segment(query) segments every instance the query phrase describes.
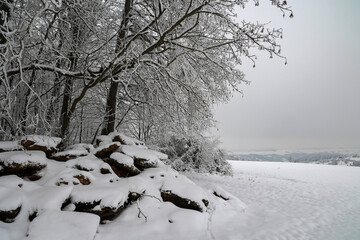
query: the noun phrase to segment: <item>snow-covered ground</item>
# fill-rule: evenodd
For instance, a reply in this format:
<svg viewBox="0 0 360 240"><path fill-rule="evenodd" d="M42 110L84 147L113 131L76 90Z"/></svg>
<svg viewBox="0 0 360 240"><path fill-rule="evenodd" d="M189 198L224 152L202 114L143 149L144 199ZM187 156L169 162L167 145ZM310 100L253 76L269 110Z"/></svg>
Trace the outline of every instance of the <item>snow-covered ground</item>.
<svg viewBox="0 0 360 240"><path fill-rule="evenodd" d="M248 206L243 213L239 214L220 228L216 227L220 218L212 217L217 221L212 221L212 236L217 239L252 240L300 240L304 239L313 240L360 240L360 168L356 167L277 162L260 162L230 161L234 170L234 177L213 176L201 174L188 174L187 176L200 185L205 187L211 184L217 185L238 197Z"/></svg>

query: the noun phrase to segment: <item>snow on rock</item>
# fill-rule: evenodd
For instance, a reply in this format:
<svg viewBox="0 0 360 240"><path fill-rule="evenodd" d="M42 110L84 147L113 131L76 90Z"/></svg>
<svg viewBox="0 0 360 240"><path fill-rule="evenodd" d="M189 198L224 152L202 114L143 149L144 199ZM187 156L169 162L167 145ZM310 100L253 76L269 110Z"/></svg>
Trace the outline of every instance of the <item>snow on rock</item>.
<svg viewBox="0 0 360 240"><path fill-rule="evenodd" d="M26 145L32 145L43 146L49 148L56 148L60 143L62 139L57 137L52 137L40 135L27 135L21 139L21 143L23 146ZM33 143L30 143L31 142Z"/></svg>
<svg viewBox="0 0 360 240"><path fill-rule="evenodd" d="M119 142L124 145L133 145L137 146L141 148L147 149L147 146L146 148L145 143L137 139L129 137L122 133L113 132L108 135L112 140L112 141Z"/></svg>
<svg viewBox="0 0 360 240"><path fill-rule="evenodd" d="M106 220L111 220L120 214L121 210L126 206L128 199L129 194L129 190L128 186L124 185L120 186L115 185L113 186L79 186L74 189L71 195L71 201L75 206L75 211L92 213L100 216L102 222Z"/></svg>
<svg viewBox="0 0 360 240"><path fill-rule="evenodd" d="M8 175L15 174L19 176L24 177L24 176L29 177L34 176L34 174L45 167L47 163L46 158L44 152L38 151L25 151L27 152L19 151L15 151L11 152L6 152L0 153L0 165L3 169L0 169L0 176L4 175ZM36 180L38 179L33 179Z"/></svg>
<svg viewBox="0 0 360 240"><path fill-rule="evenodd" d="M94 146L92 144L88 144L80 143L79 144L75 144L68 147L67 150L85 150L89 153L93 151L94 150Z"/></svg>
<svg viewBox="0 0 360 240"><path fill-rule="evenodd" d="M108 143L101 145L93 150L94 155L97 157L101 158L110 156L112 152L113 153L116 150L121 146L121 144L117 142L112 142Z"/></svg>
<svg viewBox="0 0 360 240"><path fill-rule="evenodd" d="M80 184L84 185L88 185L95 179L93 175L89 172L76 169L69 168L65 168L67 169L62 170L53 180L56 186L65 185L76 185Z"/></svg>
<svg viewBox="0 0 360 240"><path fill-rule="evenodd" d="M207 194L202 188L196 185L190 180L184 176L180 175L179 177L171 179L165 181L161 189L161 196L164 201L169 201L179 207L184 208L196 210L201 212L205 211L209 203Z"/></svg>
<svg viewBox="0 0 360 240"><path fill-rule="evenodd" d="M33 222L31 222L29 227L27 240L47 240L51 239L62 240L74 239L79 240L93 240L95 236L99 223L99 217L93 214L83 213L79 213L59 211L47 210L34 219Z"/></svg>
<svg viewBox="0 0 360 240"><path fill-rule="evenodd" d="M54 187L46 186L48 187L43 187L35 190L28 193L28 196L30 204L28 211L31 217L29 218L33 218L37 215L45 210L60 210L69 198L71 192L73 188L70 186L66 186Z"/></svg>
<svg viewBox="0 0 360 240"><path fill-rule="evenodd" d="M88 154L84 156L73 156L76 158L61 162L46 158L45 153L40 151L25 151L0 153L0 173L9 172L9 166L41 165L44 169L35 171L30 174L41 174L42 178L37 181L29 181L30 177L22 178L24 174L0 176L0 210L10 214L0 219L0 239L23 240L28 233L28 239L82 239L80 232L93 233L87 236L91 239L104 240L124 236L128 239L139 239L150 236L156 239L182 239L189 234L195 239L207 239L211 236L209 228L213 212L217 209L228 213L233 211L237 212L235 197L220 188L212 187L207 191L196 185L187 178L162 162L166 155L149 149L130 138L124 137L126 145L113 141L116 136L122 136L116 133L101 137L102 142L96 149L88 144L79 144L71 146L65 151L55 155ZM96 224L86 223L82 216L96 219ZM98 225L100 220L105 225ZM227 219L226 215L221 216Z"/></svg>
<svg viewBox="0 0 360 240"><path fill-rule="evenodd" d="M20 165L46 165L46 157L44 153L40 151L29 151L25 152L21 151L14 151L12 152L8 152L0 153L0 165L1 163L4 167L8 167L11 166L15 164Z"/></svg>
<svg viewBox="0 0 360 240"><path fill-rule="evenodd" d="M72 159L79 157L88 155L89 153L87 149L69 149L71 150L67 150L59 152L58 152L52 155L50 158L59 161L64 161L64 162L69 160Z"/></svg>
<svg viewBox="0 0 360 240"><path fill-rule="evenodd" d="M15 151L22 150L22 146L19 143L19 141L4 141L0 142L0 153L2 152L11 151Z"/></svg>
<svg viewBox="0 0 360 240"><path fill-rule="evenodd" d="M140 148L136 146L121 145L120 150L123 153L133 158L134 158L134 165L140 169L149 168L158 166L159 162L160 162L159 153L155 151L146 149Z"/></svg>
<svg viewBox="0 0 360 240"><path fill-rule="evenodd" d="M99 135L101 136L97 136L96 139L96 144L97 146L101 146L105 144L107 144L113 142L112 139L112 137L107 135Z"/></svg>
<svg viewBox="0 0 360 240"><path fill-rule="evenodd" d="M38 135L27 135L22 138L20 142L23 147L27 150L39 150L45 152L45 153L48 157L53 153L55 152L62 139L61 138L53 137Z"/></svg>
<svg viewBox="0 0 360 240"><path fill-rule="evenodd" d="M118 152L114 152L109 156L111 157L105 160L108 164L110 164L115 173L120 177L125 177L134 176L140 173L141 172L134 164L134 159L124 154Z"/></svg>
<svg viewBox="0 0 360 240"><path fill-rule="evenodd" d="M16 217L19 213L21 208L22 202L22 197L21 193L17 188L0 186L0 221L7 222L7 223L12 222L13 222Z"/></svg>
<svg viewBox="0 0 360 240"><path fill-rule="evenodd" d="M117 188L114 186L78 186L72 191L71 196L71 200L75 205L78 203L90 203L99 202L100 207L107 207L118 208L119 206L124 204L128 197L129 189L122 186L121 188Z"/></svg>

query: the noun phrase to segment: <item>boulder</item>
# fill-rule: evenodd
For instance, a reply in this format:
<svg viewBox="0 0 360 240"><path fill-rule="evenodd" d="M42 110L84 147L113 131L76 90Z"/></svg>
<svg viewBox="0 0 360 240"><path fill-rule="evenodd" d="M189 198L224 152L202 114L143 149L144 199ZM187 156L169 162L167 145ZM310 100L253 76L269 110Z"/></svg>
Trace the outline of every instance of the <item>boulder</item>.
<svg viewBox="0 0 360 240"><path fill-rule="evenodd" d="M72 150L68 150L60 152L58 152L52 155L50 158L54 160L63 162L80 157L86 156L90 153L87 150L83 149L74 149Z"/></svg>
<svg viewBox="0 0 360 240"><path fill-rule="evenodd" d="M22 150L22 146L21 145L20 146L18 141L1 141L0 144L0 153L3 152L14 151L18 151Z"/></svg>
<svg viewBox="0 0 360 240"><path fill-rule="evenodd" d="M23 147L24 149L29 150L33 150L42 151L47 155L45 156L50 157L57 149L61 141L61 138L53 137L38 135L27 135L21 139L20 143Z"/></svg>
<svg viewBox="0 0 360 240"><path fill-rule="evenodd" d="M190 209L198 211L203 212L203 208L200 206L198 202L185 198L179 196L175 194L170 191L162 191L161 194L161 196L164 202L168 201L181 208ZM207 200L203 199L202 202L203 202L205 206L207 206L209 202Z"/></svg>
<svg viewBox="0 0 360 240"><path fill-rule="evenodd" d="M120 143L115 142L113 143L108 143L100 146L94 149L94 155L99 158L103 158L108 157L115 151L120 147Z"/></svg>
<svg viewBox="0 0 360 240"><path fill-rule="evenodd" d="M14 174L20 177L27 177L31 180L36 180L42 177L36 173L46 167L46 158L44 153L39 151L31 151L27 152L17 151L14 152L6 152L0 153L0 176L6 175L10 175Z"/></svg>
<svg viewBox="0 0 360 240"><path fill-rule="evenodd" d="M0 221L4 222L9 223L13 222L19 213L22 207L23 197L22 193L21 192L18 187L10 186L1 186L0 184Z"/></svg>
<svg viewBox="0 0 360 240"><path fill-rule="evenodd" d="M9 210L3 211L5 210L0 210L0 221L7 222L5 223L10 223L14 221L16 217L19 213L21 209L21 206L20 206L15 209Z"/></svg>
<svg viewBox="0 0 360 240"><path fill-rule="evenodd" d="M134 164L134 160L130 157L126 155L121 153L115 152L110 155L110 158L109 158L103 160L110 165L116 174L120 177L128 177L137 175L141 172Z"/></svg>
<svg viewBox="0 0 360 240"><path fill-rule="evenodd" d="M76 206L74 211L83 212L97 214L100 218L102 223L106 220L111 220L118 216L128 203L129 188L128 189L122 185L115 185L107 187L103 186L94 186L91 185L87 186L77 186L71 194L71 202Z"/></svg>

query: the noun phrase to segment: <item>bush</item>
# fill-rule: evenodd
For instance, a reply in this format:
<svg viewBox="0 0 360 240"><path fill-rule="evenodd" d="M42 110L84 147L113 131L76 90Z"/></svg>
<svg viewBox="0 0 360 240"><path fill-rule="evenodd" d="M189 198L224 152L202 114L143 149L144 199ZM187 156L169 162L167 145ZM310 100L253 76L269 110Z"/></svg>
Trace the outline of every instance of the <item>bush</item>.
<svg viewBox="0 0 360 240"><path fill-rule="evenodd" d="M224 175L232 175L232 170L230 165L225 158L225 154L222 150L218 148L218 141L202 137L200 138L190 138L188 139L183 137L173 136L162 146L162 151L167 154L169 158L167 163L171 165L175 170L180 171L194 171L204 173L213 173Z"/></svg>

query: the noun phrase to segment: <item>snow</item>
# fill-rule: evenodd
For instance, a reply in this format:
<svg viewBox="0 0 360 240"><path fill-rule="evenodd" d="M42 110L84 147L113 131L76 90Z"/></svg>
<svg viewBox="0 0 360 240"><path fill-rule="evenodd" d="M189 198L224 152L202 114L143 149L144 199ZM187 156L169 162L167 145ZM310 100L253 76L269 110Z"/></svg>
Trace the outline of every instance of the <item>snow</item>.
<svg viewBox="0 0 360 240"><path fill-rule="evenodd" d="M7 151L11 151L18 150L22 149L22 146L18 144L20 143L17 141L4 141L0 142L0 150Z"/></svg>
<svg viewBox="0 0 360 240"><path fill-rule="evenodd" d="M27 140L35 142L35 144L39 146L43 146L49 148L56 148L59 143L61 142L61 138L56 137L52 137L40 135L27 135L20 140L24 141L28 141Z"/></svg>
<svg viewBox="0 0 360 240"><path fill-rule="evenodd" d="M17 164L21 165L34 164L46 165L46 156L44 152L40 151L15 151L13 152L6 152L0 153L0 162L2 162L4 166L9 166L12 164Z"/></svg>
<svg viewBox="0 0 360 240"><path fill-rule="evenodd" d="M359 212L360 206L360 168L356 167L276 162L261 162L229 161L234 169L234 177L224 177L193 173L188 175L194 182L202 186L217 185L241 199L247 206L243 214L236 214L231 222L230 214L225 221L216 216L220 214L225 214L226 210L219 211L220 204L212 217L213 235L217 239L275 240L279 239L296 240L300 239L313 240L338 240L342 239L353 240L359 239L360 233L360 216ZM222 224L223 228L219 229L215 225Z"/></svg>
<svg viewBox="0 0 360 240"><path fill-rule="evenodd" d="M54 211L48 210L41 214L37 217L30 223L27 240L47 240L51 239L62 240L74 239L79 240L93 240L97 230L100 220L98 216L91 214L85 213L81 213L58 211Z"/></svg>
<svg viewBox="0 0 360 240"><path fill-rule="evenodd" d="M125 186L115 187L117 185L109 186L95 186L90 185L86 186L78 186L72 191L71 196L72 201L78 203L78 202L87 203L91 203L96 201L100 201L100 207L108 207L117 208L124 204L127 199L129 191Z"/></svg>
<svg viewBox="0 0 360 240"><path fill-rule="evenodd" d="M17 209L20 205L21 207L22 201L21 194L17 189L0 186L0 211L8 211Z"/></svg>
<svg viewBox="0 0 360 240"><path fill-rule="evenodd" d="M63 152L58 152L52 155L54 157L64 156L68 155L77 156L83 156L88 154L89 152L85 149L68 149L70 150L61 151Z"/></svg>
<svg viewBox="0 0 360 240"><path fill-rule="evenodd" d="M121 145L121 152L131 157L140 159L144 159L150 162L157 162L159 159L159 155L156 151L145 149L135 146Z"/></svg>
<svg viewBox="0 0 360 240"><path fill-rule="evenodd" d="M123 236L130 240L141 239L166 239L179 240L191 237L191 239L260 240L291 239L321 240L358 239L360 220L360 168L355 167L276 162L259 162L229 161L234 169L234 177L205 174L188 173L184 176L168 166L161 165L155 168L144 169L140 174L127 178L119 178L107 163L90 153L86 156L63 162L47 159L44 153L37 151L0 153L0 158L4 162L16 162L21 163L36 159L48 166L42 170L42 179L32 182L14 175L0 176L0 210L11 210L21 205L21 211L13 223L0 222L0 239L12 240L29 239L85 239L108 240ZM145 158L152 161L159 161L159 157L152 151L135 146L121 145L122 153L116 152L110 156L115 160L132 165L132 157ZM99 217L93 214L73 212L78 202L87 203L100 202L91 210L100 210L106 207L118 209L124 206L119 216L99 226ZM170 192L190 201L194 201L201 207L202 212L177 207L172 202L163 202L160 191ZM79 180L73 177L81 174L92 182L88 185L71 185ZM128 203L128 195L134 191L142 196L136 201ZM30 223L27 217L37 211L39 215ZM69 197L72 203L60 211L63 203ZM68 185L56 185L61 180L68 181ZM102 174L100 168L107 168L110 173ZM205 206L203 199L208 200L209 204Z"/></svg>
<svg viewBox="0 0 360 240"><path fill-rule="evenodd" d="M91 152L96 153L108 148L113 145L121 146L121 144L117 142L101 142L101 143L97 148L93 149L93 151Z"/></svg>
<svg viewBox="0 0 360 240"><path fill-rule="evenodd" d="M134 165L134 161L133 158L130 157L124 154L116 152L115 152L111 154L110 157L112 159L119 163L126 165L126 166L135 167Z"/></svg>
<svg viewBox="0 0 360 240"><path fill-rule="evenodd" d="M30 212L40 212L46 209L47 210L60 210L62 205L65 201L67 199L68 199L73 188L70 186L58 186L54 187L46 186L48 187L43 187L38 189L34 191L29 192L28 196L29 198L29 202L31 203L31 207L29 208Z"/></svg>
<svg viewBox="0 0 360 240"><path fill-rule="evenodd" d="M206 210L206 205L201 201L209 199L205 191L200 187L196 185L191 181L187 178L184 176L180 175L176 178L167 179L164 183L161 189L162 191L169 192L183 198L191 200L196 202L199 207L204 211Z"/></svg>

